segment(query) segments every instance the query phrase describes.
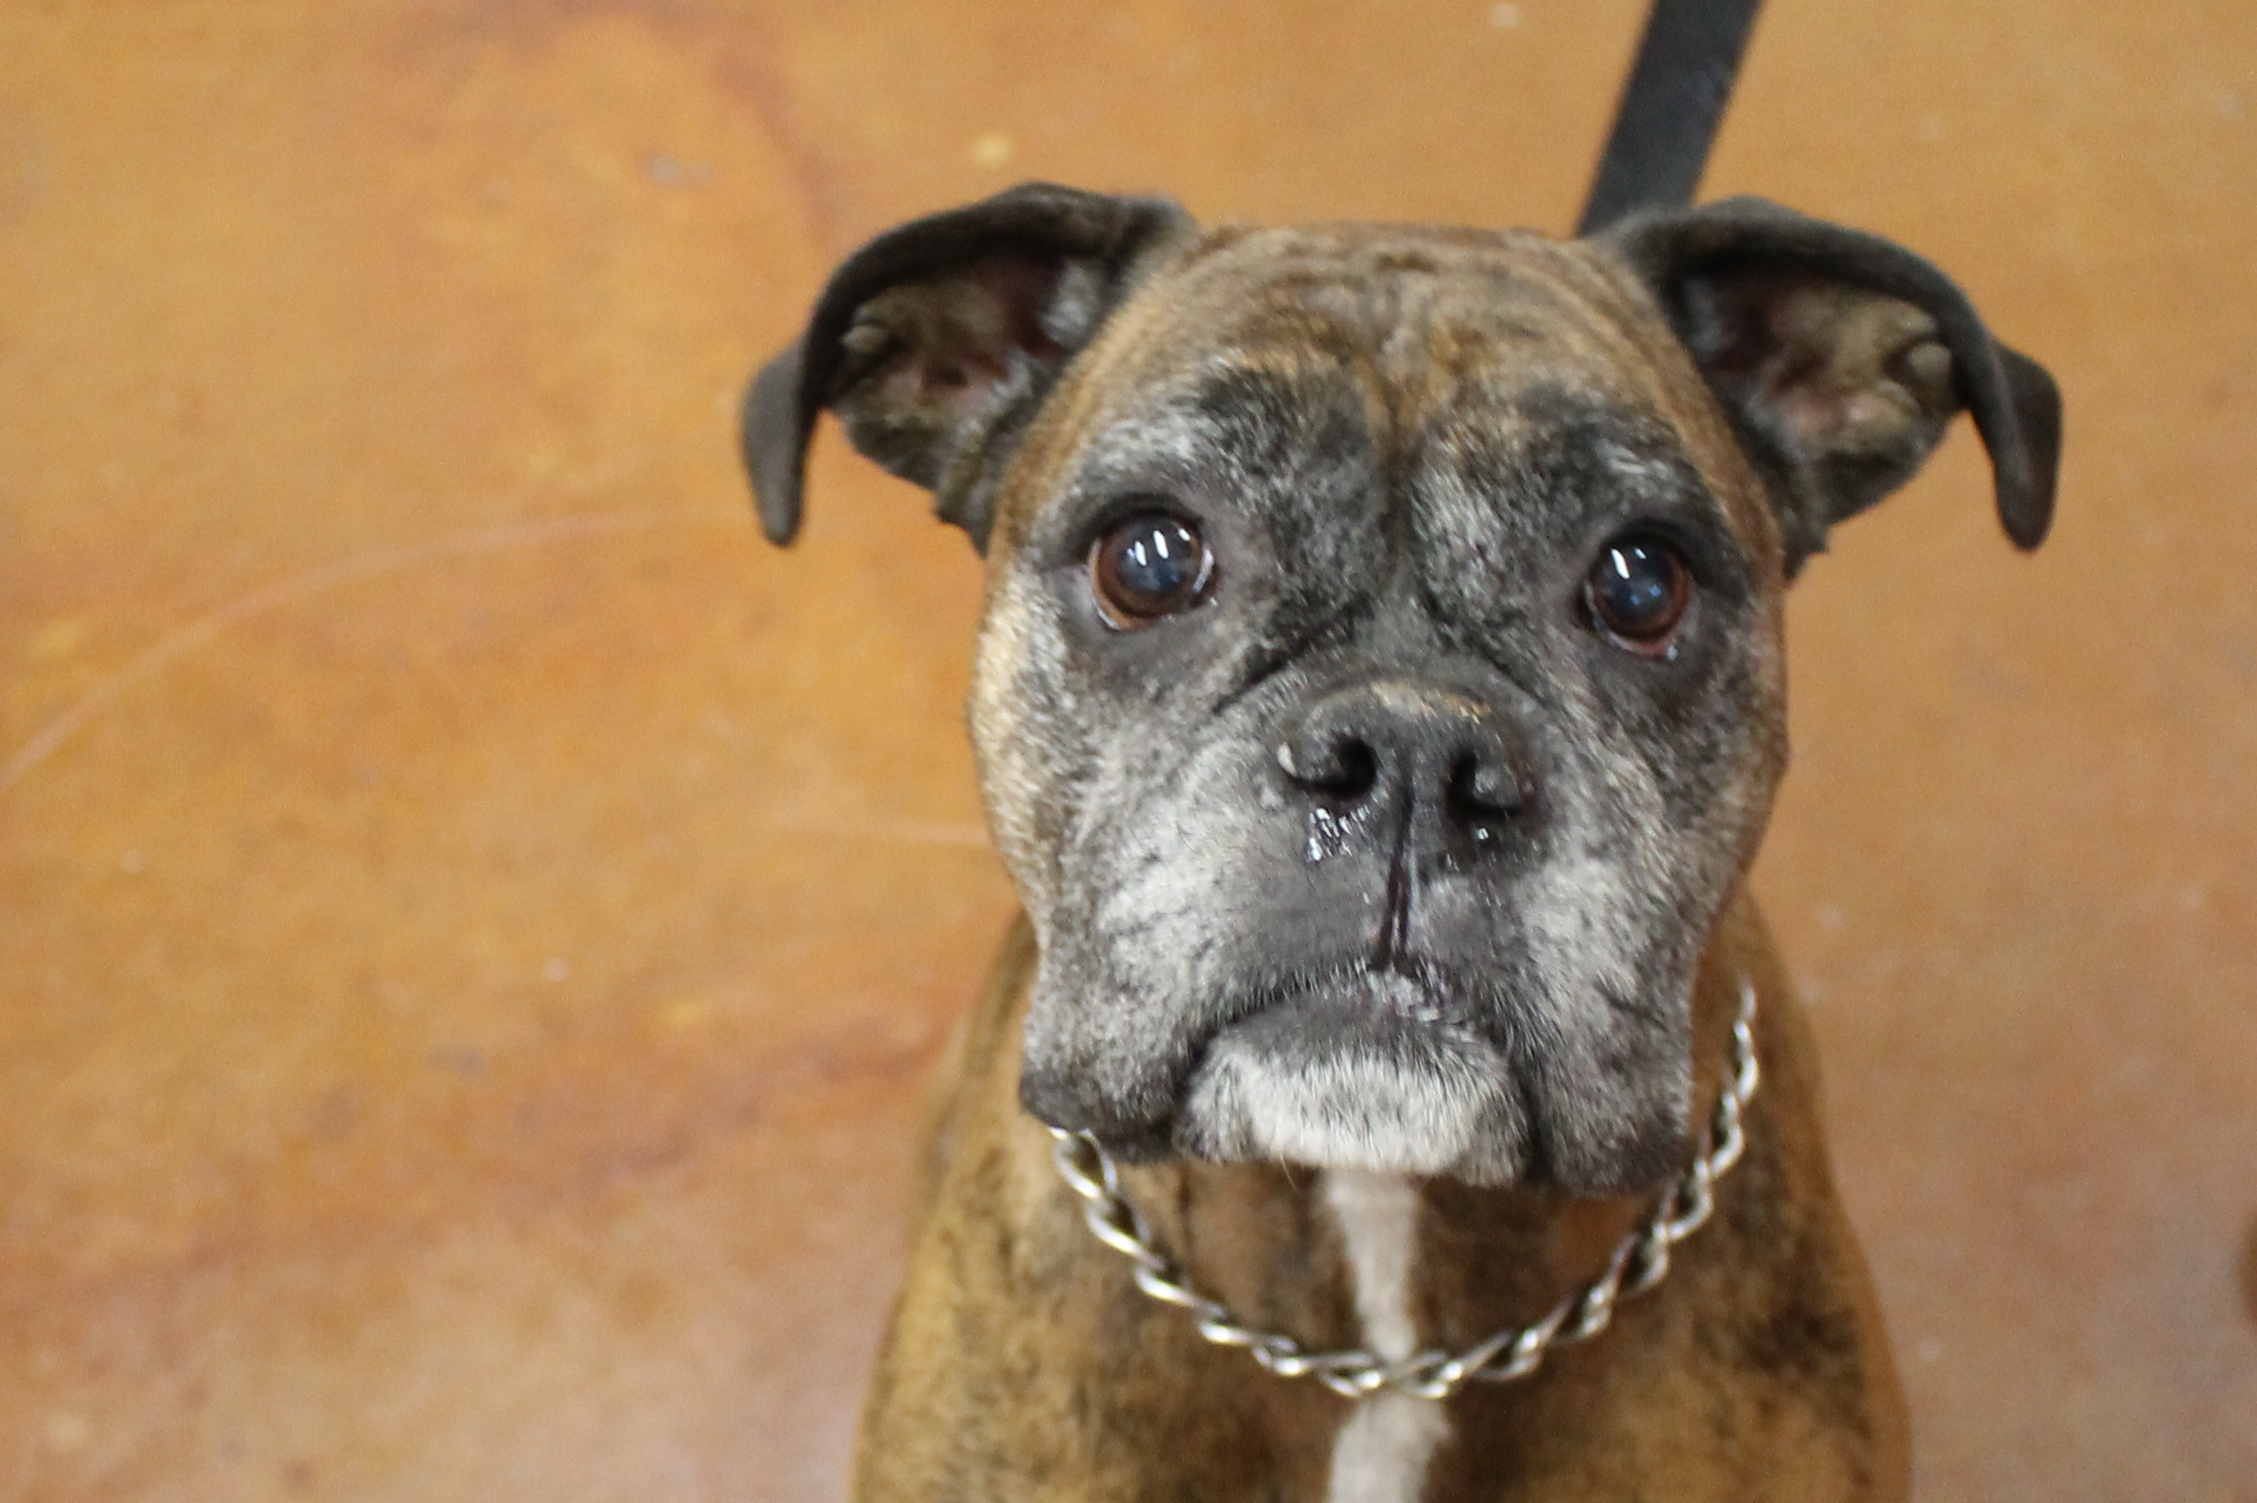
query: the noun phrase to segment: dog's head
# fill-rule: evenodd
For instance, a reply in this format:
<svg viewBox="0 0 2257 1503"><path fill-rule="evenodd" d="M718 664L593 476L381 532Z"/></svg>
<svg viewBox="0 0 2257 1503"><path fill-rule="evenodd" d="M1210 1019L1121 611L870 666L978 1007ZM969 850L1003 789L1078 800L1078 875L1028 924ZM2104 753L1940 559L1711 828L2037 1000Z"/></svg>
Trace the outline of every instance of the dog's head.
<svg viewBox="0 0 2257 1503"><path fill-rule="evenodd" d="M1021 1077L1028 1109L1127 1153L1259 1158L1604 1189L1649 1184L1680 1161L1690 1086L1691 977L1712 926L1752 857L1785 761L1781 592L1830 527L1906 481L1965 406L1991 452L2001 520L2024 548L2047 530L2058 447L2059 399L2042 369L1994 341L1951 282L1906 250L1750 199L1642 218L1594 239L1374 226L1202 232L1171 205L1035 185L894 230L838 271L801 341L754 382L744 436L767 533L783 543L796 531L805 443L826 406L864 453L922 485L988 555L988 595L969 716L991 824L1041 941Z"/></svg>

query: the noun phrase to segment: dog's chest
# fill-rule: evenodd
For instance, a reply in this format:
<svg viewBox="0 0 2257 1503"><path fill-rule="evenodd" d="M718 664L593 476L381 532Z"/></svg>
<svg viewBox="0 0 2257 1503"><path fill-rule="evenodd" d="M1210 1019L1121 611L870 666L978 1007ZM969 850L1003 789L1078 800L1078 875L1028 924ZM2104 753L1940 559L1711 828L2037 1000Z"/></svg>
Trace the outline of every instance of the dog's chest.
<svg viewBox="0 0 2257 1503"><path fill-rule="evenodd" d="M1418 1261L1419 1195L1407 1177L1337 1169L1324 1175L1325 1200L1342 1233L1364 1343L1390 1361L1408 1355L1420 1345L1412 1305ZM1446 1410L1438 1403L1403 1394L1383 1393L1361 1400L1341 1429L1331 1457L1328 1503L1413 1503L1421 1497L1432 1458L1449 1433Z"/></svg>

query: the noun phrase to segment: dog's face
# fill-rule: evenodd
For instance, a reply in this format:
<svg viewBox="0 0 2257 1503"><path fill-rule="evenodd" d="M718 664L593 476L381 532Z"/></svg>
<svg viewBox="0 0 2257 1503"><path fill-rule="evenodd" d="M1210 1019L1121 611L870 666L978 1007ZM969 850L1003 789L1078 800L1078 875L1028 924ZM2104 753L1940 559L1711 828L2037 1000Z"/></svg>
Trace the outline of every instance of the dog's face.
<svg viewBox="0 0 2257 1503"><path fill-rule="evenodd" d="M1198 234L1155 205L1126 206L1151 218L1041 256L1020 225L983 256L954 243L918 279L852 287L811 332L839 348L826 370L812 349L785 364L794 406L750 419L756 468L820 402L838 407L862 447L930 485L988 547L990 580L970 715L992 827L1036 926L1041 952L1025 1037L1022 1096L1034 1114L1133 1154L1186 1153L1609 1189L1652 1183L1681 1161L1690 1085L1689 992L1710 928L1753 855L1785 757L1780 607L1785 579L1835 519L1876 499L1919 464L1972 383L1950 309L1765 259L1673 282L1669 226L1606 242L1376 228ZM1983 339L2010 418L2041 429L2033 368ZM2048 438L2041 498L2001 496L2011 526L2051 501ZM1764 210L1762 223L1804 234L1809 223Z"/></svg>
<svg viewBox="0 0 2257 1503"><path fill-rule="evenodd" d="M1271 232L1206 249L1126 308L1057 396L1058 420L1030 436L999 513L971 717L992 817L1043 942L1025 1049L1024 1097L1035 1114L1128 1145L1504 1179L1537 1170L1574 1185L1639 1183L1676 1165L1689 1081L1688 996L1707 928L1751 852L1783 760L1777 530L1727 432L1671 398L1683 354L1658 369L1634 331L1613 326L1623 289L1554 242L1395 231Z"/></svg>

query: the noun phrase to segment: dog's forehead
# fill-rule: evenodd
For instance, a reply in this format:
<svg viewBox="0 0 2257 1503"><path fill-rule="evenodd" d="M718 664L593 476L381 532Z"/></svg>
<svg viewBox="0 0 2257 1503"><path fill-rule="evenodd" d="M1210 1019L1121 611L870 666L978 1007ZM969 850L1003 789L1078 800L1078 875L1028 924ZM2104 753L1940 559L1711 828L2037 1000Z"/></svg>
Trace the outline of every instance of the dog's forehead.
<svg viewBox="0 0 2257 1503"><path fill-rule="evenodd" d="M1428 377L1482 379L1536 357L1581 367L1597 382L1624 369L1623 291L1584 249L1527 232L1500 233L1390 226L1340 226L1218 234L1174 269L1170 298L1182 315L1170 341L1192 348L1285 352L1341 360L1369 379L1414 389Z"/></svg>
<svg viewBox="0 0 2257 1503"><path fill-rule="evenodd" d="M1649 294L1611 251L1590 242L1564 242L1537 233L1410 226L1341 225L1272 229L1217 228L1149 278L1078 361L1025 457L1051 476L1096 434L1134 428L1158 412L1210 404L1217 393L1250 386L1304 410L1349 411L1380 447L1418 445L1470 422L1500 433L1532 410L1614 413L1627 431L1668 432L1751 547L1763 543L1769 517L1728 424Z"/></svg>
<svg viewBox="0 0 2257 1503"><path fill-rule="evenodd" d="M1466 398L1535 385L1573 388L1629 408L1653 408L1666 393L1636 291L1587 247L1529 233L1354 225L1214 233L1134 301L1113 345L1115 377L1104 383L1117 394L1218 368L1271 370L1312 385L1349 384L1411 426Z"/></svg>
<svg viewBox="0 0 2257 1503"><path fill-rule="evenodd" d="M1654 301L1618 257L1594 241L1560 241L1534 231L1353 225L1297 228L1214 228L1144 282L1079 359L1019 456L999 531L1007 552L1066 464L1089 455L1088 439L1106 433L1125 443L1157 413L1200 405L1220 390L1255 387L1304 411L1359 411L1362 426L1383 448L1476 424L1498 437L1529 409L1618 414L1626 431L1665 432L1717 498L1746 545L1764 551L1770 515L1727 421Z"/></svg>

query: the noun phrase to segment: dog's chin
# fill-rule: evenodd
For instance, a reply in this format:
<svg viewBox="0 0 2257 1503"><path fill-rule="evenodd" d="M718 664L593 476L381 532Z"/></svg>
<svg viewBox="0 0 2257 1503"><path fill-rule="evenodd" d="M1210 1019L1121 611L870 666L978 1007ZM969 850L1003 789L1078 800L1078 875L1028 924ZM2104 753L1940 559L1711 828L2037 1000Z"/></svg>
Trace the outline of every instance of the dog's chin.
<svg viewBox="0 0 2257 1503"><path fill-rule="evenodd" d="M1225 1029L1212 1040L1189 1083L1174 1123L1175 1147L1192 1156L1222 1162L1267 1161L1454 1178L1482 1185L1521 1179L1529 1169L1530 1124L1508 1060L1496 1046L1465 1026L1330 999L1286 1001Z"/></svg>
<svg viewBox="0 0 2257 1503"><path fill-rule="evenodd" d="M1431 1007L1388 1005L1396 997L1321 995L1286 999L1223 1029L1210 1041L1179 1099L1170 1134L1173 1151L1216 1162L1270 1162L1453 1179L1477 1185L1524 1183L1577 1193L1614 1193L1650 1188L1681 1167L1686 1145L1683 1084L1657 1081L1653 1090L1621 1094L1562 1070L1562 1062L1518 1062L1484 1031Z"/></svg>

